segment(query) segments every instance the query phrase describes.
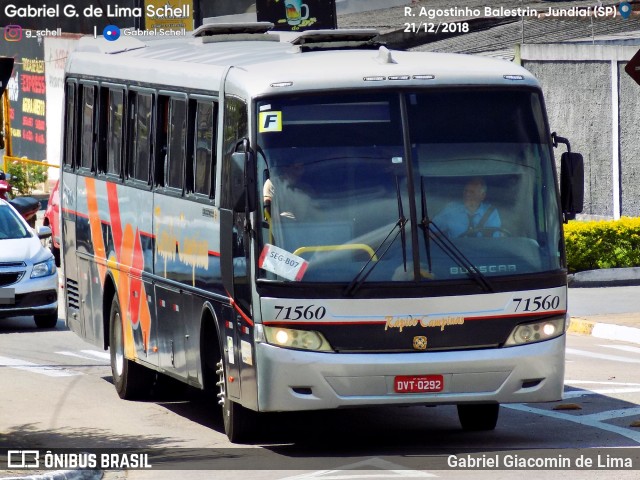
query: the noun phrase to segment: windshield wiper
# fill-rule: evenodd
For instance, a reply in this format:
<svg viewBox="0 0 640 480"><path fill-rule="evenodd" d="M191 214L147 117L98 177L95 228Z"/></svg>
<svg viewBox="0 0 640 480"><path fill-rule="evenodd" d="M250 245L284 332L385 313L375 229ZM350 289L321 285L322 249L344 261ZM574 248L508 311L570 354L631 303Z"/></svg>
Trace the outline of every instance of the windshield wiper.
<svg viewBox="0 0 640 480"><path fill-rule="evenodd" d="M399 176L396 176L396 189L398 206L399 220L402 247L403 261L404 271L407 272L407 262L406 239L406 224L407 222L404 213L400 189Z"/></svg>
<svg viewBox="0 0 640 480"><path fill-rule="evenodd" d="M406 230L407 219L405 218L400 190L399 177L396 175L396 189L398 205L398 210L399 218L390 231L365 264L352 280L344 292L345 297L354 295L389 250L399 235L401 236L402 249L404 270L407 271ZM394 232L398 227L398 230L393 238L387 245L385 249L380 255L375 263L367 271L367 269L380 250Z"/></svg>
<svg viewBox="0 0 640 480"><path fill-rule="evenodd" d="M495 290L487 278L464 254L435 223L429 219L427 208L426 196L424 186L424 176L421 176L421 187L422 219L420 226L423 230L425 237L425 245L427 257L429 265L429 271L431 274L431 262L430 239L453 260L461 267L465 269L466 273L482 287L486 292L494 292Z"/></svg>
<svg viewBox="0 0 640 480"><path fill-rule="evenodd" d="M429 222L430 222L428 214L427 203L424 184L424 178L425 177L421 176L421 199L422 217L420 225L422 229L424 238L427 259L428 265L428 272L431 276L432 272L432 264L431 249L429 229Z"/></svg>

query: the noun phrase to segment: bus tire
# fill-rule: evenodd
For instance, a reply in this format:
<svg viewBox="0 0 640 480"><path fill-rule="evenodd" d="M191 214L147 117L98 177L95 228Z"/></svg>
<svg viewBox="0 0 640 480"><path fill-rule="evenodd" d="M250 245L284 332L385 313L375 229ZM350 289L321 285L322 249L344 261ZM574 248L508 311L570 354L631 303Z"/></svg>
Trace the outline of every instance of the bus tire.
<svg viewBox="0 0 640 480"><path fill-rule="evenodd" d="M499 404L467 404L457 405L458 415L462 428L467 431L487 431L494 430L496 426L499 414Z"/></svg>
<svg viewBox="0 0 640 480"><path fill-rule="evenodd" d="M120 307L117 295L114 295L111 306L110 315L110 335L109 339L111 368L114 386L120 398L130 400L148 398L151 392L155 378L155 372L138 364L125 358L124 351L123 325Z"/></svg>
<svg viewBox="0 0 640 480"><path fill-rule="evenodd" d="M242 443L251 440L254 433L255 413L228 398L226 394L227 389L226 378L226 362L222 359L217 363L217 367L219 394L218 392L219 403L222 407L222 412L224 428L226 434L230 441L234 443Z"/></svg>

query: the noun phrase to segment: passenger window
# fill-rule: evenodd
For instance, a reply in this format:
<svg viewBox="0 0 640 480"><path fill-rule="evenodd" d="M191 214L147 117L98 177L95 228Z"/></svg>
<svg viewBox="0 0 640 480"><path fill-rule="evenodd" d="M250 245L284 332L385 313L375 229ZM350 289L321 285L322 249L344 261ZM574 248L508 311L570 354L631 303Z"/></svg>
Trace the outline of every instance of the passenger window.
<svg viewBox="0 0 640 480"><path fill-rule="evenodd" d="M169 98L164 96L159 96L158 101L156 117L156 146L154 176L154 186L165 186L164 176L165 168L165 163L167 160L168 152L169 108Z"/></svg>
<svg viewBox="0 0 640 480"><path fill-rule="evenodd" d="M150 170L151 134L153 97L151 93L134 92L130 104L132 111L129 116L131 123L129 128L131 133L131 154L128 166L127 173L129 177L135 179L148 183Z"/></svg>
<svg viewBox="0 0 640 480"><path fill-rule="evenodd" d="M184 170L186 153L185 147L186 135L186 112L187 102L182 99L171 98L170 103L169 142L167 165L167 187L183 189Z"/></svg>
<svg viewBox="0 0 640 480"><path fill-rule="evenodd" d="M74 141L76 137L74 134L76 100L75 96L76 92L76 83L68 83L66 86L67 91L65 115L65 144L64 165L69 166L73 166L74 162Z"/></svg>
<svg viewBox="0 0 640 480"><path fill-rule="evenodd" d="M223 138L224 143L223 148L223 152L224 156L223 160L222 173L221 203L226 208L231 207L232 189L232 169L231 156L235 149L237 142L246 137L248 130L247 105L243 100L232 96L227 96L225 100Z"/></svg>
<svg viewBox="0 0 640 480"><path fill-rule="evenodd" d="M107 173L120 176L121 172L123 129L124 93L122 90L109 90L108 109L107 146Z"/></svg>
<svg viewBox="0 0 640 480"><path fill-rule="evenodd" d="M196 109L195 155L193 168L195 185L194 189L195 193L212 196L211 186L215 184L214 180L216 160L215 159L215 128L216 110L214 102L198 102Z"/></svg>
<svg viewBox="0 0 640 480"><path fill-rule="evenodd" d="M83 92L82 124L81 135L81 158L80 167L91 169L93 168L93 157L95 138L94 134L95 112L95 87L90 85L83 85Z"/></svg>

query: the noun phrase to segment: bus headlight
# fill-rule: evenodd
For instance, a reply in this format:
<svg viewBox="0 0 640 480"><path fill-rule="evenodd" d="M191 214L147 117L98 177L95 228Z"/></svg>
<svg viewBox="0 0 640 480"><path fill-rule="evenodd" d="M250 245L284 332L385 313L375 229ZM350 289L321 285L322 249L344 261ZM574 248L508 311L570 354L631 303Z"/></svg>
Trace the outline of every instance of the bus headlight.
<svg viewBox="0 0 640 480"><path fill-rule="evenodd" d="M559 336L563 334L565 330L565 316L535 322L516 326L507 339L505 346L519 345L538 342L548 340Z"/></svg>
<svg viewBox="0 0 640 480"><path fill-rule="evenodd" d="M318 351L332 351L330 344L320 332L313 331L292 329L279 327L264 326L264 334L268 343L279 347Z"/></svg>

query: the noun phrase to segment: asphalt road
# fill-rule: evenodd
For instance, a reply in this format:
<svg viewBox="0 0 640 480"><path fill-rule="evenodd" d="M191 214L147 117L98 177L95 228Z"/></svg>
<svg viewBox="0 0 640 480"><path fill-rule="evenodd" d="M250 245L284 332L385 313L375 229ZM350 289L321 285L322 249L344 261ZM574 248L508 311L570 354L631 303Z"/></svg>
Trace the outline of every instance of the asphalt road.
<svg viewBox="0 0 640 480"><path fill-rule="evenodd" d="M361 409L311 413L276 414L265 416L258 442L243 446L230 444L224 435L216 404L192 392L169 391L150 401L130 402L119 399L113 387L106 354L85 343L60 324L55 330L37 331L29 318L7 320L0 323L0 406L0 448L70 448L83 451L93 448L137 448L153 452L163 449L163 461L154 458L153 470L110 471L106 479L125 478L136 480L186 478L255 478L272 480L313 478L342 480L372 478L374 473L363 475L362 469L376 471L375 478L410 478L435 476L445 478L514 478L503 471L467 471L420 468L426 460L462 452L493 453L506 450L560 452L566 449L633 448L640 453L640 430L632 425L640 419L640 360L640 347L583 336L568 335L565 400L546 404L520 404L503 406L497 430L490 432L462 432L454 406ZM557 478L559 472L521 472L527 478ZM605 478L602 471L582 471L579 478ZM637 472L615 472L620 479L637 478Z"/></svg>

